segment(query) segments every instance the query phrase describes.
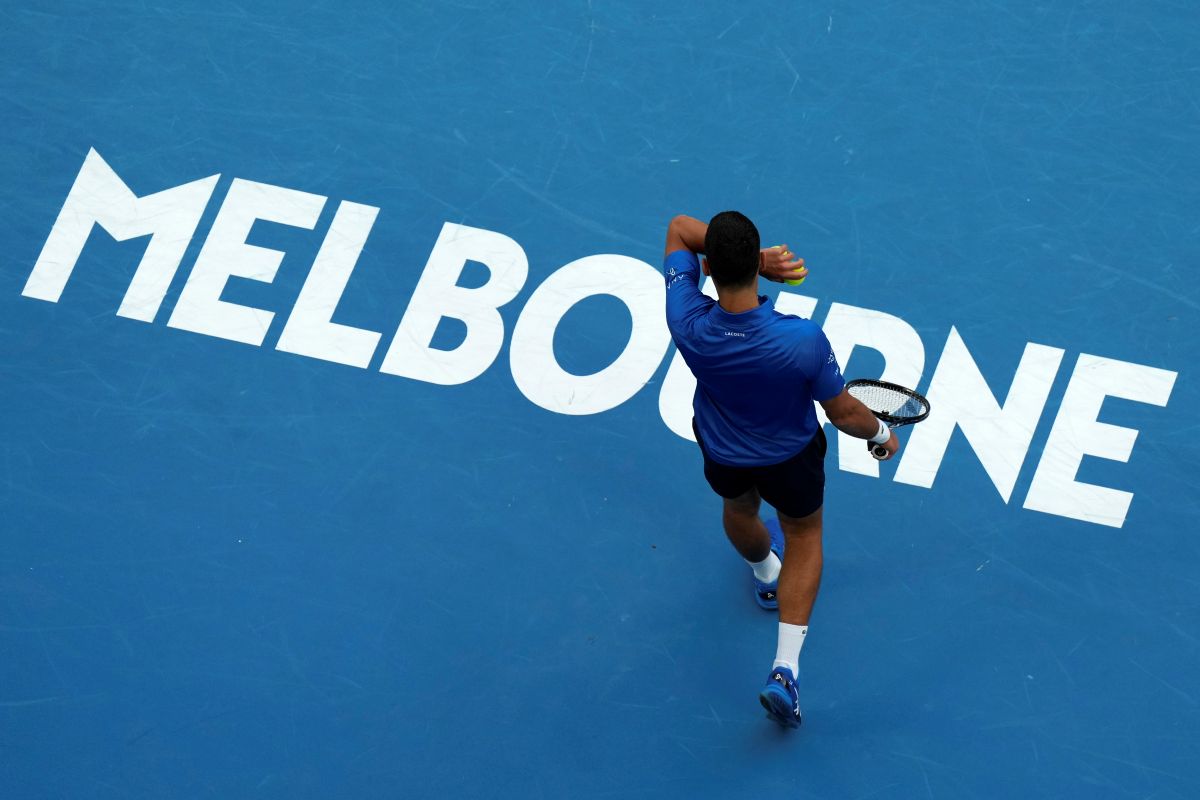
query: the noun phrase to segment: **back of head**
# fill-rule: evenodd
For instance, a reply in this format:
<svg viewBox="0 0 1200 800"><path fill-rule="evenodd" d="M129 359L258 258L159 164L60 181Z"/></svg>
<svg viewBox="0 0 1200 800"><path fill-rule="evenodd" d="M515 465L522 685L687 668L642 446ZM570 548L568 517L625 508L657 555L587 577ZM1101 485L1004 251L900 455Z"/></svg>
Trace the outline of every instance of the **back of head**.
<svg viewBox="0 0 1200 800"><path fill-rule="evenodd" d="M738 288L755 284L758 275L760 238L756 227L747 217L736 211L724 211L713 217L709 224L705 238L705 253L713 281L720 287Z"/></svg>

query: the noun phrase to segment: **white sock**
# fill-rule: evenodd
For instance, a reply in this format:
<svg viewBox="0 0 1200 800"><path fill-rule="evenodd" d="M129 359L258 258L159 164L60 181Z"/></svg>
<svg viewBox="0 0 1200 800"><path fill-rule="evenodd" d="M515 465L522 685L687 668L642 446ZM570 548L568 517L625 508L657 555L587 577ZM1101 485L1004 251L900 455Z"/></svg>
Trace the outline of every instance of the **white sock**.
<svg viewBox="0 0 1200 800"><path fill-rule="evenodd" d="M777 580L781 569L781 562L774 551L770 551L766 559L758 563L746 561L752 567L756 579L764 583L771 583Z"/></svg>
<svg viewBox="0 0 1200 800"><path fill-rule="evenodd" d="M798 672L798 659L806 638L808 625L796 625L780 622L778 626L778 639L776 656L772 668L783 666L791 670L794 678Z"/></svg>

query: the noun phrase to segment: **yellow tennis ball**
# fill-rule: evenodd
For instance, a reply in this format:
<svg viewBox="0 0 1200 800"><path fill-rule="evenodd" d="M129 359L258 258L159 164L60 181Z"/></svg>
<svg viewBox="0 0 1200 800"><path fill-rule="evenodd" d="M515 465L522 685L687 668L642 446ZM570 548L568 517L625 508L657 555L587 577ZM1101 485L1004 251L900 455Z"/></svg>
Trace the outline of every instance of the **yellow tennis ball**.
<svg viewBox="0 0 1200 800"><path fill-rule="evenodd" d="M804 281L806 276L796 280L784 280L785 284L792 286L797 286L801 285ZM782 247L782 245L776 245L771 249L778 249ZM784 256L788 255L791 251L785 251Z"/></svg>

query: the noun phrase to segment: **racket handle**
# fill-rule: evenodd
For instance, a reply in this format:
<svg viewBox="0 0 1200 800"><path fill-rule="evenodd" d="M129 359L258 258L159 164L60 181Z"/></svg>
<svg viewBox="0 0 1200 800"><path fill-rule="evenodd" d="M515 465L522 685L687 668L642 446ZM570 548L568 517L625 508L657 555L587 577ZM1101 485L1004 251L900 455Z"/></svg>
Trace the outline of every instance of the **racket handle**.
<svg viewBox="0 0 1200 800"><path fill-rule="evenodd" d="M884 446L894 435L889 425L880 419L880 428L878 434L867 441L869 451L874 458L881 461L887 458L888 452ZM881 442L873 441L884 435L885 430L889 436Z"/></svg>

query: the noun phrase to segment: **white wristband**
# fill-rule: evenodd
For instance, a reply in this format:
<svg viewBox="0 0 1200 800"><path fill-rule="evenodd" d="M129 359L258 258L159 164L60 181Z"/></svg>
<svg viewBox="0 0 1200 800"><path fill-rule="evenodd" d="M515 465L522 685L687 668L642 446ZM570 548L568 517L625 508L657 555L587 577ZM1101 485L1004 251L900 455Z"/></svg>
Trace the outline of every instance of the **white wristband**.
<svg viewBox="0 0 1200 800"><path fill-rule="evenodd" d="M880 445L884 444L890 440L892 435L891 429L883 421L879 421L880 426L878 432L872 437L868 439L869 443Z"/></svg>

